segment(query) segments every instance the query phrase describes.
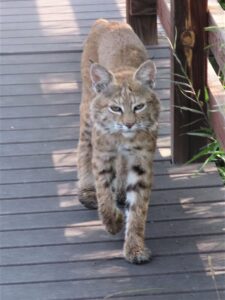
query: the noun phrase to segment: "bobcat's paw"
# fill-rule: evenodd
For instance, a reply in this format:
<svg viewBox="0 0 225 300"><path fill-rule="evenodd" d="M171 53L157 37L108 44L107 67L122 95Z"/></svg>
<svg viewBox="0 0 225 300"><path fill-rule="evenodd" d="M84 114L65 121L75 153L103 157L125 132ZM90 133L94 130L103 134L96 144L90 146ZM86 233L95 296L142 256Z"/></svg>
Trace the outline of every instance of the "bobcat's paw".
<svg viewBox="0 0 225 300"><path fill-rule="evenodd" d="M151 260L152 256L151 252L148 248L144 247L145 248L140 248L136 246L137 247L130 248L126 246L125 245L124 254L125 259L131 263L136 264L142 264L147 263Z"/></svg>
<svg viewBox="0 0 225 300"><path fill-rule="evenodd" d="M97 203L96 193L94 188L89 188L87 189L80 189L78 195L79 200L81 204L85 206L86 208L91 209L97 209L98 206Z"/></svg>
<svg viewBox="0 0 225 300"><path fill-rule="evenodd" d="M109 233L114 235L120 231L122 229L123 225L123 216L122 212L118 209L116 208L114 211L112 216L108 218L107 219L105 222L103 221L106 227L106 229Z"/></svg>

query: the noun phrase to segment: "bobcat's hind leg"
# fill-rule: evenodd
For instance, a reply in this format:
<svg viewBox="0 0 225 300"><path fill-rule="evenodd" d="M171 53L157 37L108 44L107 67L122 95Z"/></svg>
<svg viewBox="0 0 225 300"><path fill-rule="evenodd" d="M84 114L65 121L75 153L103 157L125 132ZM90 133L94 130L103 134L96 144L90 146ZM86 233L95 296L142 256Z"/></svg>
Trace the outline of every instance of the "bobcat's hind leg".
<svg viewBox="0 0 225 300"><path fill-rule="evenodd" d="M95 188L93 175L92 170L92 158L91 131L91 127L89 122L84 120L81 124L80 132L80 136L78 148L78 174L79 178L78 187L78 193L79 201L86 207L90 209L97 209L97 202Z"/></svg>

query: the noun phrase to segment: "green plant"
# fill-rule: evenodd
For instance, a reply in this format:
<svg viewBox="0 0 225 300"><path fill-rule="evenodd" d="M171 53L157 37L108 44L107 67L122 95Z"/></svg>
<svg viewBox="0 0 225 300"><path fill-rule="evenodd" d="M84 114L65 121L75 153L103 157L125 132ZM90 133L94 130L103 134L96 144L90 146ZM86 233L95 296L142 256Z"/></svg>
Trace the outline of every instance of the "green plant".
<svg viewBox="0 0 225 300"><path fill-rule="evenodd" d="M218 0L219 3L224 10L225 10L225 0Z"/></svg>
<svg viewBox="0 0 225 300"><path fill-rule="evenodd" d="M187 132L186 134L202 138L206 138L208 141L207 145L201 148L199 152L188 161L187 164L195 161L200 159L204 159L202 166L198 170L199 172L203 171L206 165L211 162L214 162L216 165L225 185L225 152L220 145L213 130L210 120L210 115L215 112L215 110L211 110L209 106L209 97L207 88L205 86L205 93L203 99L203 103L200 97L200 91L196 92L190 79L178 56L177 55L175 46L169 41L172 52L176 60L180 67L181 73L179 74L174 74L175 80L174 82L177 86L181 94L191 102L195 103L196 108L194 109L190 107L182 106L176 107L182 110L191 112L199 115L199 117L194 123L196 123L200 120L204 120L204 125L205 126L191 132ZM193 123L189 123L184 125L184 127L192 125ZM216 108L216 111L221 109L222 108ZM202 109L206 106L207 110Z"/></svg>
<svg viewBox="0 0 225 300"><path fill-rule="evenodd" d="M220 175L224 183L225 183L225 153L223 149L221 148L219 143L215 136L213 131L210 127L210 129L204 128L202 128L195 132L188 132L187 134L200 137L205 137L209 140L208 144L201 149L198 154L197 154L187 163L190 163L200 158L205 158L205 160L201 167L199 168L199 172L201 172L205 167L208 163L213 162L215 163L218 169Z"/></svg>

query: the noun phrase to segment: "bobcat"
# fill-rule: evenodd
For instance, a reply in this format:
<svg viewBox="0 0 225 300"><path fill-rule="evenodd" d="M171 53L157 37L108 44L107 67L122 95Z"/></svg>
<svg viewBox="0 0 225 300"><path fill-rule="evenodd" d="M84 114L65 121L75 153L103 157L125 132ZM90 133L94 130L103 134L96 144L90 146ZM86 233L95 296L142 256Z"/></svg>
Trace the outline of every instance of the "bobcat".
<svg viewBox="0 0 225 300"><path fill-rule="evenodd" d="M156 70L154 63L149 59L144 46L129 25L105 20L97 20L93 26L85 43L81 62L82 82L82 100L80 108L80 133L78 149L78 172L79 180L78 187L79 199L82 204L88 208L98 208L100 217L108 232L114 235L121 230L124 222L123 214L118 206L125 205L126 226L125 233L124 253L125 259L132 263L140 264L149 261L151 256L150 250L145 247L144 240L145 226L152 183L152 167L153 157L156 146L158 119L160 108L159 100L152 89L155 80Z"/></svg>

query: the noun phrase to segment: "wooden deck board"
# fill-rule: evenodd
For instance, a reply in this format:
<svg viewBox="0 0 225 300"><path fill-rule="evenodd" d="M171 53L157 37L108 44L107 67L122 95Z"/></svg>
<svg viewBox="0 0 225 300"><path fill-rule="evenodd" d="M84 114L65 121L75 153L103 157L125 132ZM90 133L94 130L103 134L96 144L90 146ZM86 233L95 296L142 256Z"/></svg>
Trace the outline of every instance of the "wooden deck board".
<svg viewBox="0 0 225 300"><path fill-rule="evenodd" d="M179 294L179 292L189 292L204 291L204 287L207 286L208 290L214 290L214 280L209 276L205 276L205 272L200 273L194 273L190 276L183 274L158 275L133 277L128 275L126 278L120 277L83 280L67 280L56 282L46 282L32 283L24 285L22 284L6 285L2 287L3 294L7 295L8 297L12 297L16 294L18 300L23 299L23 300L34 299L52 299L76 299L76 291L79 291L80 299L102 299L108 295L120 293L119 295L130 294L129 291L134 291L133 287L138 286L140 290L148 290L150 295L158 294L165 295L172 292ZM224 283L224 276L218 272L217 279L218 290L222 288ZM104 278L104 273L102 275Z"/></svg>
<svg viewBox="0 0 225 300"><path fill-rule="evenodd" d="M31 74L46 73L50 75L55 72L61 73L66 72L79 72L80 66L80 62L62 62L58 63L56 62L52 62L54 63L31 64L21 65L23 64L12 65L6 64L8 65L3 65L1 69L0 74L4 75L9 74L14 74L12 75L19 74ZM167 58L161 58L155 60L159 75L165 73L164 69L169 67L169 59ZM80 79L80 75L79 77L75 79ZM32 57L35 59L35 56ZM169 75L169 72L166 73Z"/></svg>
<svg viewBox="0 0 225 300"><path fill-rule="evenodd" d="M127 263L118 259L112 266L112 261L104 259L97 264L90 261L88 265L86 262L69 262L64 264L60 263L53 263L49 264L47 269L45 264L20 266L4 267L4 281L1 283L10 284L29 283L40 282L40 277L42 282L52 282L53 276L55 281L62 280L82 280L102 278L102 270L105 269L104 277L109 277L116 278L119 269L120 277L127 277ZM187 273L194 272L198 272L203 269L210 271L210 268L207 254L201 254L201 261L198 254L192 254L188 256L182 255L177 256L172 256L168 259L166 256L158 258L152 264L150 269L147 265L138 269L134 266L129 266L129 276L133 277L136 276L146 276L162 275L161 269L165 269L163 275L183 273L183 269L186 267ZM212 253L211 258L213 262L214 269L217 271L225 269L225 263L222 253Z"/></svg>
<svg viewBox="0 0 225 300"><path fill-rule="evenodd" d="M35 182L30 182L26 183L26 181L19 183L2 184L0 194L0 199L32 197L38 196L65 195L76 195L77 193L76 178L72 172L69 172L73 174L63 174L55 175L55 177L48 179L44 176L43 180L39 179L39 181ZM208 187L220 186L218 179L217 174L212 174L209 173L198 176L194 176L191 174L187 174L164 176L162 175L156 176L153 185L153 190L164 190L171 189L175 190L185 188Z"/></svg>
<svg viewBox="0 0 225 300"><path fill-rule="evenodd" d="M43 129L23 130L10 130L2 131L1 134L1 140L0 144L19 143L46 141L52 141L69 140L67 139L75 140L78 138L79 134L79 127L77 126L73 126L75 127L69 126L71 127L57 128L48 128L44 127ZM170 134L170 128L168 125L162 126L162 124L159 130L159 135L161 136Z"/></svg>
<svg viewBox="0 0 225 300"><path fill-rule="evenodd" d="M4 65L21 65L31 64L36 65L46 63L71 63L80 62L81 56L81 52L77 52L73 53L69 52L68 53L62 52L58 53L47 53L43 55L44 54L33 54L25 55L21 54L7 55L1 57L1 64ZM168 58L170 53L167 45L163 47L162 45L154 46L156 47L151 47L150 52L150 57L154 57L154 59L165 58L169 59ZM89 29L91 28L87 28L87 32Z"/></svg>
<svg viewBox="0 0 225 300"><path fill-rule="evenodd" d="M45 212L15 215L17 214L0 216L0 226L2 231L26 230L30 230L46 228L66 227L69 222L73 227L88 226L89 224L90 217L94 218L90 225L102 225L98 218L97 212L93 212L90 216L89 212L80 210L76 212L71 210L72 211ZM184 220L188 220L197 218L201 220L217 218L217 219L225 217L224 204L221 202L214 202L216 203L199 204L191 205L187 204L182 207L179 205L151 206L150 217L149 222L166 222ZM75 219L77 223L73 223Z"/></svg>
<svg viewBox="0 0 225 300"><path fill-rule="evenodd" d="M170 131L170 72L169 49L159 23L159 44L149 48L149 56L154 59L158 69L156 91L160 96L162 104L159 135L154 163L154 183L146 229L146 242L153 252L153 260L150 264L138 267L127 263L122 257L123 231L114 237L106 233L98 218L97 212L85 209L77 199L76 149L79 129L79 106L81 94L80 61L83 42L91 25L96 17L112 18L122 20L125 16L125 0L62 0L53 2L49 0L9 0L1 2L1 29L2 45L1 49L0 112L0 296L5 300L28 300L92 300L109 299L113 297L118 300L130 299L157 300L221 299L225 296L224 273L225 238L224 234L225 190L213 165L209 166L204 174L193 175L200 165L180 166L171 166Z"/></svg>
<svg viewBox="0 0 225 300"><path fill-rule="evenodd" d="M1 243L1 248L14 248L42 246L72 244L86 244L86 247L91 248L93 243L107 243L110 241L121 241L121 248L122 246L123 236L123 232L122 232L115 236L110 236L104 229L102 225L96 223L98 220L97 212L93 211L89 214L90 221L83 224L75 224L76 220L71 224L67 224L67 226L61 226L55 227L51 226L43 228L24 229L0 231ZM223 234L224 222L224 217L219 218L209 219L203 219L173 220L153 222L149 220L146 224L146 242L148 239L148 245L150 246L152 240L157 239L161 239L161 244L166 243L166 238L176 238L178 239L184 237L199 237L207 235L219 235Z"/></svg>
<svg viewBox="0 0 225 300"><path fill-rule="evenodd" d="M33 84L35 85L30 84L29 86L25 85L15 85L13 90L11 85L3 85L1 86L2 94L3 96L10 95L8 96L14 95L12 96L23 95L35 95L43 93L45 94L58 93L68 93L66 92L75 93L80 93L80 89L81 81L77 81L75 84L74 82L68 83L63 83L59 82L53 83L42 83L41 85ZM157 89L168 89L170 85L171 84L167 81L162 80L164 81L162 83L161 79L157 84Z"/></svg>
<svg viewBox="0 0 225 300"><path fill-rule="evenodd" d="M45 94L42 92L41 94L33 95L16 95L16 103L15 100L15 96L3 96L0 98L1 102L0 107L7 107L14 106L12 107L21 106L32 106L51 105L66 104L64 105L71 104L75 104L79 102L77 101L80 101L81 94L79 93L72 93L68 91L68 92L63 94L63 98L61 93L57 93ZM169 90L167 89L160 89L162 90L157 90L157 94L158 94L162 102L162 106L164 104L163 100L168 100L169 98Z"/></svg>
<svg viewBox="0 0 225 300"><path fill-rule="evenodd" d="M77 199L74 195L68 195L60 196L58 195L46 197L47 196L40 197L39 195L35 197L6 199L1 200L1 215L20 214L24 214L58 212L63 212L73 210L79 210L79 211L84 209ZM174 196L174 190L153 191L151 198L151 206L172 205L178 205L182 204L184 208L192 207L196 204L209 204L209 208L211 203L219 203L223 202L223 197L225 189L218 189L218 187L199 187L196 189L180 189L176 192L176 196ZM162 165L162 161L157 163ZM209 195L213 193L213 197Z"/></svg>
<svg viewBox="0 0 225 300"><path fill-rule="evenodd" d="M1 125L0 127L2 131L13 131L28 130L62 128L70 127L75 127L79 126L79 117L74 114L70 114L69 116L59 116L58 118L53 116L52 117L48 116L48 118L42 117L36 118L34 123L32 120L32 117L24 118L25 119L19 118L13 118L1 120ZM166 113L163 119L161 114L161 118L162 120L160 123L160 127L165 129L162 129L168 133L169 133L170 129L170 124L168 119L167 118L168 115L166 110ZM29 123L29 128L28 126Z"/></svg>
<svg viewBox="0 0 225 300"><path fill-rule="evenodd" d="M28 246L19 247L1 248L1 260L2 266L6 267L24 265L33 265L59 263L78 262L101 261L103 257L110 260L114 259L116 261L117 258L122 258L122 240L112 241L93 243L88 245L86 244L66 243L60 244ZM158 257L169 256L173 256L197 254L199 255L204 254L210 255L211 252L216 253L223 253L225 250L224 236L215 234L213 235L196 236L174 237L167 237L163 239L164 243L161 238L148 239L147 243L152 249L154 256Z"/></svg>

